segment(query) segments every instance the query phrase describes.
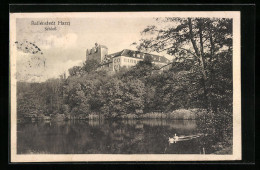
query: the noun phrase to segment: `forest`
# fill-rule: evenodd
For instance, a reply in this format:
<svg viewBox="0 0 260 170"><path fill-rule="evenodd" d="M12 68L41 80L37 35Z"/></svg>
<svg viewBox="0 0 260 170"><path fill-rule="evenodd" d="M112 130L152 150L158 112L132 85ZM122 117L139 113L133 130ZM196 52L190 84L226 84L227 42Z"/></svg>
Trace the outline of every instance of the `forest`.
<svg viewBox="0 0 260 170"><path fill-rule="evenodd" d="M233 52L232 43L233 39L232 34L232 20L228 19L216 18L212 19L206 18L157 18L158 25L153 25L149 26L142 31L142 39L138 42L134 42L138 50L146 52L165 52L174 57L169 70L162 70L152 63L152 58L148 57L141 61L135 66L129 69L123 67L119 72L114 73L103 69L99 69L99 64L94 60L86 61L83 66L75 66L69 69L69 73L68 77L62 75L56 79L50 79L44 82L40 83L17 82L17 106L18 118L28 114L35 114L48 116L63 114L68 117L89 117L95 115L101 116L105 118L121 118L128 115L132 115L136 118L155 112L164 114L172 112L179 109L202 109L205 113L201 118L206 126L214 126L215 128L224 127L231 133L232 127L233 90L232 63L232 56ZM164 24L164 28L159 26Z"/></svg>

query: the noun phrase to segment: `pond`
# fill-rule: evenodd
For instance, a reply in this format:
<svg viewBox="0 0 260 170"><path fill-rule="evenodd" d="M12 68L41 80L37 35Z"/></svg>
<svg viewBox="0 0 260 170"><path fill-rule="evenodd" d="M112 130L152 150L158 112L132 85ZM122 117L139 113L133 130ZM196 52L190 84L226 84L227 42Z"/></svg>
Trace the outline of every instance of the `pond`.
<svg viewBox="0 0 260 170"><path fill-rule="evenodd" d="M155 119L144 119L140 120L120 120L114 121L110 120L62 121L57 122L51 121L44 121L34 122L18 123L17 130L17 153L20 154L202 154L204 153L209 154L213 152L212 145L207 138L209 138L204 136L183 141L178 141L173 143L169 143L169 137L173 137L176 133L179 136L186 136L199 134L198 126L195 120L177 120Z"/></svg>

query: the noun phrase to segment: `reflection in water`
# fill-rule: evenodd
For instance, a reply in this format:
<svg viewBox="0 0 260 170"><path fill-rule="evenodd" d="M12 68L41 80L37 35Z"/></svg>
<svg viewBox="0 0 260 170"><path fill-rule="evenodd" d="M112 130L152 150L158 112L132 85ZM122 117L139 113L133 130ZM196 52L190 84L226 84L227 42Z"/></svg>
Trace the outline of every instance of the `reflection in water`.
<svg viewBox="0 0 260 170"><path fill-rule="evenodd" d="M104 125L104 119L92 119L88 121L88 125L92 127L98 127L102 126L103 123Z"/></svg>
<svg viewBox="0 0 260 170"><path fill-rule="evenodd" d="M211 152L209 147L206 146L207 141L205 137L200 137L189 140L174 143L173 145L169 145L169 137L173 138L174 134L181 136L190 136L198 133L196 121L192 120L169 120L163 119L129 120L123 120L113 121L112 120L102 120L75 121L66 121L54 122L50 121L46 122L34 122L20 123L18 124L17 141L17 150L18 154L42 153L57 154L142 154L159 154L163 153L180 154L198 154L202 153L202 148L206 148L207 152Z"/></svg>

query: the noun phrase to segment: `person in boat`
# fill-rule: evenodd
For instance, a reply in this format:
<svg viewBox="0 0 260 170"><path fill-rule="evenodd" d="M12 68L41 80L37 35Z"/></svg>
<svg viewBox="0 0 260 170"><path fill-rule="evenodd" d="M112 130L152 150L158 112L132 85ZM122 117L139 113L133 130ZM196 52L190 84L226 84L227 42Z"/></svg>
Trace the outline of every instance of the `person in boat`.
<svg viewBox="0 0 260 170"><path fill-rule="evenodd" d="M176 132L173 138L170 138L169 136L169 143L176 143L179 139L179 138L176 134Z"/></svg>
<svg viewBox="0 0 260 170"><path fill-rule="evenodd" d="M174 136L175 137L173 137L176 142L177 140L178 142L179 138L176 134L176 132Z"/></svg>
<svg viewBox="0 0 260 170"><path fill-rule="evenodd" d="M170 138L169 136L169 144L172 143L174 143L174 138Z"/></svg>

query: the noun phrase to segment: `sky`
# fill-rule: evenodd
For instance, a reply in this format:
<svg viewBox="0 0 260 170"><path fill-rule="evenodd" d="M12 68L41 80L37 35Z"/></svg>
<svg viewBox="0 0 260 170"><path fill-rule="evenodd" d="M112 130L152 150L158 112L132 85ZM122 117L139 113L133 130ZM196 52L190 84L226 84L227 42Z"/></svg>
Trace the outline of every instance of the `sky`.
<svg viewBox="0 0 260 170"><path fill-rule="evenodd" d="M41 74L42 74L39 79L33 81L43 81L49 78L56 78L60 75L65 72L68 74L67 70L72 67L83 63L86 58L86 49L93 48L95 43L101 44L107 46L109 54L120 51L124 49L131 49L136 50L135 46L131 45L134 42L138 42L141 38L141 31L149 25L152 25L156 23L155 19L151 18L111 18L107 18L31 18L21 18L16 20L16 38L18 42L26 42L24 41L32 42L40 48L43 53L41 57L45 57L45 67ZM56 31L45 31L46 26L40 25L31 25L32 20L33 22L41 21L56 21ZM70 22L70 25L57 25L58 21ZM20 51L17 57L22 56L35 55L37 54L24 54ZM35 69L41 69L38 67L33 67L34 70L27 68L27 72L36 72ZM20 67L24 67L24 64L16 64ZM24 60L25 56L21 59ZM20 61L18 58L17 62Z"/></svg>

